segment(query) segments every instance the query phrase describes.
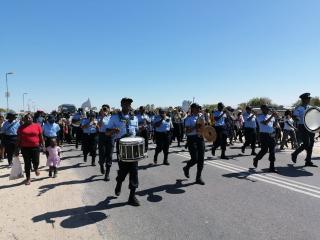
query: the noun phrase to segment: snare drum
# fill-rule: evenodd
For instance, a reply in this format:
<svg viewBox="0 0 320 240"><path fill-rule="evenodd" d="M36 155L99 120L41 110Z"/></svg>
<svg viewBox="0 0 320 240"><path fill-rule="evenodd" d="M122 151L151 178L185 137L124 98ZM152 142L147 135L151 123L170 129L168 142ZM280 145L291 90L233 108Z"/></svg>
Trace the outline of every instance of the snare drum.
<svg viewBox="0 0 320 240"><path fill-rule="evenodd" d="M126 137L119 140L119 160L125 162L133 162L141 160L146 157L145 156L145 142L144 138L138 137Z"/></svg>

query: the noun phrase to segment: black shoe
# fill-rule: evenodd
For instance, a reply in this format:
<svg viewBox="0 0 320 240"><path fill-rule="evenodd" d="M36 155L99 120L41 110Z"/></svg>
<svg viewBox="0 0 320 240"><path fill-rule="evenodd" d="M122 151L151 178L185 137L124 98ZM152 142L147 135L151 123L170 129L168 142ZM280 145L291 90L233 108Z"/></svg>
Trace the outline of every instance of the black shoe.
<svg viewBox="0 0 320 240"><path fill-rule="evenodd" d="M243 145L241 148L241 152L244 153L245 153L245 147Z"/></svg>
<svg viewBox="0 0 320 240"><path fill-rule="evenodd" d="M198 178L197 178L195 183L197 184L204 185L205 185L205 182L200 178L202 177Z"/></svg>
<svg viewBox="0 0 320 240"><path fill-rule="evenodd" d="M258 166L258 161L255 157L253 160L253 165L256 169Z"/></svg>
<svg viewBox="0 0 320 240"><path fill-rule="evenodd" d="M87 162L87 158L84 158L84 162Z"/></svg>
<svg viewBox="0 0 320 240"><path fill-rule="evenodd" d="M57 177L57 173L56 171L53 175L53 178L56 178Z"/></svg>
<svg viewBox="0 0 320 240"><path fill-rule="evenodd" d="M109 174L105 174L104 181L107 181L105 182L110 181L110 179Z"/></svg>
<svg viewBox="0 0 320 240"><path fill-rule="evenodd" d="M305 163L305 166L308 167L319 167L313 163L314 162L309 161Z"/></svg>
<svg viewBox="0 0 320 240"><path fill-rule="evenodd" d="M136 197L137 196L130 196L128 200L128 204L132 206L140 206L140 202L139 201Z"/></svg>
<svg viewBox="0 0 320 240"><path fill-rule="evenodd" d="M215 157L215 149L213 147L211 151L213 157L214 155Z"/></svg>
<svg viewBox="0 0 320 240"><path fill-rule="evenodd" d="M168 161L164 161L163 164L166 165L170 165L170 164Z"/></svg>
<svg viewBox="0 0 320 240"><path fill-rule="evenodd" d="M280 150L284 150L284 147L282 146L281 145Z"/></svg>
<svg viewBox="0 0 320 240"><path fill-rule="evenodd" d="M186 178L190 178L189 171L190 170L186 167L183 167L183 171Z"/></svg>
<svg viewBox="0 0 320 240"><path fill-rule="evenodd" d="M296 156L293 152L291 155L291 159L293 163L296 163L297 159L297 154Z"/></svg>
<svg viewBox="0 0 320 240"><path fill-rule="evenodd" d="M52 171L49 171L49 177L52 177Z"/></svg>
<svg viewBox="0 0 320 240"><path fill-rule="evenodd" d="M157 165L157 159L154 159L154 164Z"/></svg>
<svg viewBox="0 0 320 240"><path fill-rule="evenodd" d="M252 151L251 155L256 156L257 155L256 152Z"/></svg>
<svg viewBox="0 0 320 240"><path fill-rule="evenodd" d="M229 160L228 159L230 158L225 155L221 155L221 159Z"/></svg>
<svg viewBox="0 0 320 240"><path fill-rule="evenodd" d="M95 166L97 165L93 162L92 161L91 166Z"/></svg>
<svg viewBox="0 0 320 240"><path fill-rule="evenodd" d="M122 183L117 183L115 190L115 194L116 196L120 196Z"/></svg>
<svg viewBox="0 0 320 240"><path fill-rule="evenodd" d="M105 174L105 170L103 164L100 164L100 170L101 174Z"/></svg>
<svg viewBox="0 0 320 240"><path fill-rule="evenodd" d="M273 167L274 168L269 168L268 171L272 173L278 173L278 171Z"/></svg>

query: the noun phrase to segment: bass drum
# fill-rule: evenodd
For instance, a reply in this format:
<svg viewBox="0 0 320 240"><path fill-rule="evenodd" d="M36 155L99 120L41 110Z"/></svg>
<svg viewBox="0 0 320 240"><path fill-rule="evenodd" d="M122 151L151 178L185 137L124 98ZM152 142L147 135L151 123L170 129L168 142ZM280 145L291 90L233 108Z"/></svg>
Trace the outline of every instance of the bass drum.
<svg viewBox="0 0 320 240"><path fill-rule="evenodd" d="M311 132L316 133L320 131L320 108L315 107L311 107L305 112L304 119L304 124L307 130Z"/></svg>

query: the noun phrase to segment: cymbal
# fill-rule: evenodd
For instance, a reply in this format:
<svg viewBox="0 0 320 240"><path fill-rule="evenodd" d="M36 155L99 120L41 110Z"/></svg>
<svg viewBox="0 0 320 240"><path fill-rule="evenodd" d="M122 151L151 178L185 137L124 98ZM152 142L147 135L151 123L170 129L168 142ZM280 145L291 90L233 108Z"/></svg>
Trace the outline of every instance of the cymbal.
<svg viewBox="0 0 320 240"><path fill-rule="evenodd" d="M213 127L209 126L205 126L203 129L202 134L205 139L209 142L213 142L213 144L216 140L217 136L216 131Z"/></svg>

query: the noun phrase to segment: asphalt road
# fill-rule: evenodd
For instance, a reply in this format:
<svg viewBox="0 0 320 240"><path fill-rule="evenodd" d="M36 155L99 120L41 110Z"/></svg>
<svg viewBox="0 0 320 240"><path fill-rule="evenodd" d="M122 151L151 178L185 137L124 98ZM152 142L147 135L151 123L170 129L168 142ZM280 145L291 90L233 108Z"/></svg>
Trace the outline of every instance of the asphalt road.
<svg viewBox="0 0 320 240"><path fill-rule="evenodd" d="M141 207L133 207L126 204L129 193L127 178L123 185L121 196L115 197L114 193L116 172L118 168L116 160L112 167L110 182L104 182L98 166L94 167L88 166L90 162L84 164L79 150L75 150L73 146L64 147L64 156L69 163L75 166L74 170L82 180L70 184L85 184L86 189L83 195L83 203L85 207L81 209L69 209L69 218L63 227L75 228L88 224L96 224L103 239L144 239L148 240L157 239L205 239L246 240L269 239L320 240L320 168L304 168L303 155L298 158L297 164L293 165L290 160L290 149L276 154L276 164L279 174L273 174L265 172L269 163L266 156L261 160L256 170L250 169L252 165L252 157L248 148L245 154L240 154L240 144L236 144L227 149L227 154L233 158L229 160L221 160L217 157L211 157L211 151L206 152L206 162L203 173L203 179L206 183L205 187L194 183L196 171L196 165L190 172L190 180L184 177L182 169L189 157L188 152L183 148L179 148L173 143L169 157L170 166L152 164L155 145L151 145L148 158L139 162L139 178L140 184L137 194L141 203ZM319 157L314 157L314 162L320 165ZM162 162L162 154L159 154L158 163ZM221 155L218 149L216 156Z"/></svg>

